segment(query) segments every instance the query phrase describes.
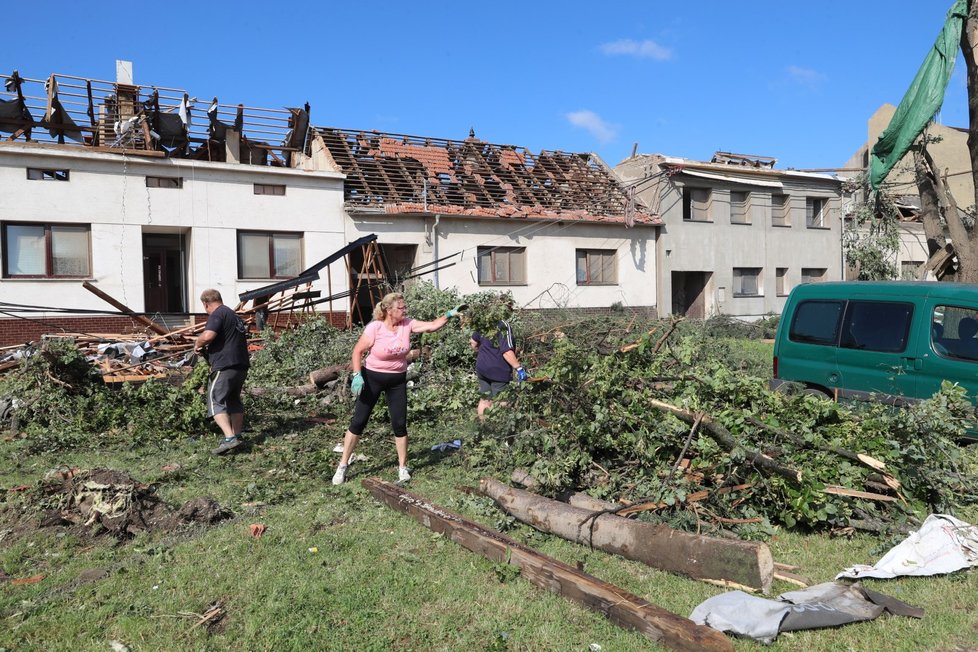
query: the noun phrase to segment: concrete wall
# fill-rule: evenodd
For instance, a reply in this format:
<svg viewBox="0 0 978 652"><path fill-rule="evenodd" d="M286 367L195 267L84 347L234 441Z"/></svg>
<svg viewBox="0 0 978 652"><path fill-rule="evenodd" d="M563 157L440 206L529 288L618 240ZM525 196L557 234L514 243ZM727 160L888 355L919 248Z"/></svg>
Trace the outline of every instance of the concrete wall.
<svg viewBox="0 0 978 652"><path fill-rule="evenodd" d="M184 234L186 245L187 304L191 311L201 311L197 297L206 287L216 287L233 306L239 293L273 281L237 279L237 229L303 232L303 266L309 266L346 244L341 173L107 154L70 147L5 142L0 147L0 186L5 190L0 210L0 222L16 221L91 225L91 283L136 311L144 310L142 237L144 233ZM81 287L82 279L0 279L0 294L5 302L82 309L111 310L107 304ZM27 180L26 168L69 169L68 182ZM145 176L182 177L183 188L146 188ZM255 195L254 183L286 185L285 196ZM348 288L343 274L333 276L334 293ZM326 294L325 279L316 286ZM341 300L336 309L346 309Z"/></svg>
<svg viewBox="0 0 978 652"><path fill-rule="evenodd" d="M715 166L708 172L725 178L709 178L680 173L639 186L639 198L657 208L665 224L657 243L659 314L664 317L672 311L673 272L709 272L710 278L706 293L705 315L724 314L754 320L769 313L780 313L791 288L801 283L802 268L826 269L825 280L839 280L841 276L841 199L838 181L826 176L784 173L764 176L740 174L736 166ZM682 192L685 185L711 190L710 221L684 221ZM627 182L647 178L659 171L656 157L642 156L622 162L615 170ZM759 296L733 297L733 268L761 268ZM806 201L808 197L826 199L828 208L824 228L807 228L806 223ZM749 224L731 223L730 196L731 192L749 192ZM771 193L788 195L790 207L790 224L785 226L772 225ZM777 295L777 268L786 268L784 294Z"/></svg>
<svg viewBox="0 0 978 652"><path fill-rule="evenodd" d="M537 309L562 308L606 308L617 302L627 307L648 307L657 304L654 280L656 228L646 226L626 227L620 224L487 219L481 218L441 216L435 228L435 218L384 214L366 215L359 214L351 217L348 239L354 239L368 233L377 233L381 244L417 244L415 267L457 253L461 254L444 262L455 265L424 277L444 288L455 287L463 294L487 290L511 291L519 306ZM480 246L525 247L527 284L513 286L479 286L477 270L477 251ZM596 249L615 250L617 254L617 284L605 286L577 285L575 249Z"/></svg>

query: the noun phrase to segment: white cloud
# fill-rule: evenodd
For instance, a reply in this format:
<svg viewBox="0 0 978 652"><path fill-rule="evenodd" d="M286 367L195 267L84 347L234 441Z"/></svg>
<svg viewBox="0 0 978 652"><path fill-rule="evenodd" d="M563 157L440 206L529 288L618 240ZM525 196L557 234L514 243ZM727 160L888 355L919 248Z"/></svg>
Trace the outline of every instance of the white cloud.
<svg viewBox="0 0 978 652"><path fill-rule="evenodd" d="M786 70L790 78L794 81L810 88L814 88L818 86L827 79L826 75L815 70L801 67L793 65L789 65Z"/></svg>
<svg viewBox="0 0 978 652"><path fill-rule="evenodd" d="M573 125L585 129L595 138L603 144L611 142L616 137L616 127L607 123L599 116L595 113L589 110L581 110L566 114L566 119Z"/></svg>
<svg viewBox="0 0 978 652"><path fill-rule="evenodd" d="M651 40L647 40L637 41L629 39L622 39L616 41L605 43L600 46L601 52L607 55L617 55L632 56L638 58L649 58L662 61L672 59L672 50L662 46Z"/></svg>

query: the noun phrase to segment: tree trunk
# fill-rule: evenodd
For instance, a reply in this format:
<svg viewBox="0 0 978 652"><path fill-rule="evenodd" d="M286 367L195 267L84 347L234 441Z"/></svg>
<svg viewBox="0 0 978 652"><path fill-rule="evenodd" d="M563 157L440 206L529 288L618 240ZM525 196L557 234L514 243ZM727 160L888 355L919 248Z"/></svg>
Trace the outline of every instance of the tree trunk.
<svg viewBox="0 0 978 652"><path fill-rule="evenodd" d="M768 593L772 582L773 559L768 546L762 543L718 539L675 530L665 525L631 520L610 514L591 518L594 512L511 487L487 478L480 482L480 490L493 499L510 514L539 530L630 559L640 561L652 567L698 579L727 581Z"/></svg>
<svg viewBox="0 0 978 652"><path fill-rule="evenodd" d="M966 67L966 73L969 115L969 128L967 141L971 166L971 174L976 196L974 205L978 205L978 64L975 57L975 49L978 45L978 2L969 2L969 14L962 31L961 40L961 48ZM959 257L959 280L966 282L978 282L978 253L972 230L967 246L964 242L953 241ZM960 217L956 214L947 217L949 224L952 219L960 222ZM961 255L966 248L968 253Z"/></svg>
<svg viewBox="0 0 978 652"><path fill-rule="evenodd" d="M734 652L733 644L720 632L668 611L624 590L541 553L502 534L465 519L396 486L373 478L367 478L361 483L376 499L395 509L411 516L432 530L442 534L448 539L497 563L509 564L519 569L522 577L542 588L557 593L605 616L619 626L636 631L658 644L671 649L704 652L712 650Z"/></svg>

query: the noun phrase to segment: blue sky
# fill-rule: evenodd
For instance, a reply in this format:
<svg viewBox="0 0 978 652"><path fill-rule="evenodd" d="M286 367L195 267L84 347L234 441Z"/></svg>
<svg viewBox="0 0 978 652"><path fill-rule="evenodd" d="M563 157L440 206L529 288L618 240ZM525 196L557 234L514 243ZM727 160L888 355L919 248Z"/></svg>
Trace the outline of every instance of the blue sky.
<svg viewBox="0 0 978 652"><path fill-rule="evenodd" d="M867 120L882 103L898 103L940 30L953 0L776 0L664 2L658 0L609 2L431 2L427 1L283 2L118 3L111 0L99 3L48 2L42 15L32 11L4 32L2 70L40 79L54 72L113 81L116 59L132 60L136 84L184 89L203 100L217 95L222 103L277 108L310 102L314 125L462 139L472 127L480 139L538 150L594 151L612 166L628 156L637 142L639 151L708 160L716 150L776 157L779 167L805 169L842 166L867 137ZM963 61L959 57L940 117L944 125L967 126L967 104Z"/></svg>

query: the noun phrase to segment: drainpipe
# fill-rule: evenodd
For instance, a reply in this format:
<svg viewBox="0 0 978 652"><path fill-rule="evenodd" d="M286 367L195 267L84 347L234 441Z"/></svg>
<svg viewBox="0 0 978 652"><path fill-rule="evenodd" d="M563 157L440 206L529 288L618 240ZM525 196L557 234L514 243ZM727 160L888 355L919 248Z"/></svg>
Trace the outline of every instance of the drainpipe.
<svg viewBox="0 0 978 652"><path fill-rule="evenodd" d="M433 254L433 258L436 262L439 259L439 254L437 230L440 219L440 214L435 214L435 220L432 226ZM440 289L439 278L439 272L437 263L436 263L434 273L434 285L436 289Z"/></svg>

